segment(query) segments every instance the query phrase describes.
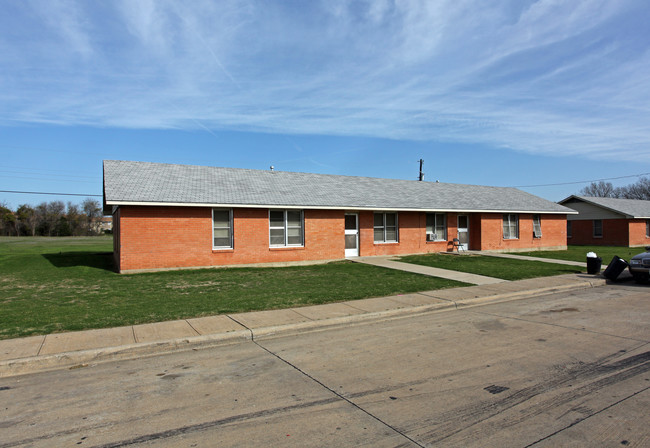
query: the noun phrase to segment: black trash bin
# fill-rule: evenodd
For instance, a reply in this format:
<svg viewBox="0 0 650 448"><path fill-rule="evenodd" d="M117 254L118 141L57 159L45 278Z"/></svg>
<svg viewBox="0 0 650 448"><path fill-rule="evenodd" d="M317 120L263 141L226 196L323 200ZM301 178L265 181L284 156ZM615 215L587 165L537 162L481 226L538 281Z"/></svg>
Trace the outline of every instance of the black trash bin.
<svg viewBox="0 0 650 448"><path fill-rule="evenodd" d="M592 275L600 273L602 264L602 258L600 257L587 257L587 273Z"/></svg>
<svg viewBox="0 0 650 448"><path fill-rule="evenodd" d="M623 259L615 255L612 260L607 267L603 273L605 277L611 280L616 280L621 273L628 267L628 263Z"/></svg>

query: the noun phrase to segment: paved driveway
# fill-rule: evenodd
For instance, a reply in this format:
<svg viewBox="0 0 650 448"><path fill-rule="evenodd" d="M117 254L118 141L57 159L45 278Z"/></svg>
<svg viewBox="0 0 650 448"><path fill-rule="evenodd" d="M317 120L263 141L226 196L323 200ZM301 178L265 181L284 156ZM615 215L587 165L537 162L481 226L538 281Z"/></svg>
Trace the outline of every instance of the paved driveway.
<svg viewBox="0 0 650 448"><path fill-rule="evenodd" d="M650 446L650 343L648 288L629 285L610 285L604 287L400 319L182 353L0 379L0 447L27 446L163 446L500 446Z"/></svg>

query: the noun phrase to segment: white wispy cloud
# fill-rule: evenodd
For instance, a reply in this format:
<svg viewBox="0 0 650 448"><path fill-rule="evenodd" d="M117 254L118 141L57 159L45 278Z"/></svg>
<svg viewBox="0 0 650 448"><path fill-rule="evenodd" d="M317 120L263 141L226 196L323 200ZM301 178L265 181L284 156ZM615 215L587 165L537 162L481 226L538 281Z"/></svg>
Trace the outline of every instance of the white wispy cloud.
<svg viewBox="0 0 650 448"><path fill-rule="evenodd" d="M594 158L650 158L650 35L643 20L650 10L643 1L558 0L477 2L468 0L275 2L248 0L195 1L184 3L172 1L71 2L47 0L9 3L0 24L0 123L6 127L24 122L138 128L204 129L216 135L223 129L305 134L367 136L397 139L461 142L552 155L571 154Z"/></svg>

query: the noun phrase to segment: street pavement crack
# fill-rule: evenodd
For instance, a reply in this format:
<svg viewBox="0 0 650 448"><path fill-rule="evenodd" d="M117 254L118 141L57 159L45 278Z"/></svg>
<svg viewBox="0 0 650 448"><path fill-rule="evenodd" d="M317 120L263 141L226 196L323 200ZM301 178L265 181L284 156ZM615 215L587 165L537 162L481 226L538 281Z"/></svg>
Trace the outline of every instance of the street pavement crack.
<svg viewBox="0 0 650 448"><path fill-rule="evenodd" d="M419 292L418 294L428 297L434 298L438 300L442 300L444 301L453 303L454 307L455 310L459 309L458 304L455 300L450 299L446 299L433 294L429 294L426 292Z"/></svg>
<svg viewBox="0 0 650 448"><path fill-rule="evenodd" d="M254 340L252 342L262 349L282 362L296 370L303 375L319 385L334 395L370 417L406 439L419 447L424 448L425 446L398 429L383 420L355 403L301 369L287 360L262 345Z"/></svg>
<svg viewBox="0 0 650 448"><path fill-rule="evenodd" d="M41 352L44 345L45 341L47 337L47 336L48 335L44 336L39 346L36 356L39 356Z"/></svg>
<svg viewBox="0 0 650 448"><path fill-rule="evenodd" d="M185 319L185 321L196 334L200 336L201 334L190 322L189 320Z"/></svg>
<svg viewBox="0 0 650 448"><path fill-rule="evenodd" d="M251 341L254 341L254 334L251 328L248 327L231 316L229 315L225 315L231 320L245 328L245 329L249 331L251 337Z"/></svg>
<svg viewBox="0 0 650 448"><path fill-rule="evenodd" d="M583 422L588 419L601 413L617 405L646 391L650 389L650 386L643 389L633 393L628 396L621 399L601 409L575 421L568 425L530 444L525 446L524 448L528 448L536 445L570 428Z"/></svg>

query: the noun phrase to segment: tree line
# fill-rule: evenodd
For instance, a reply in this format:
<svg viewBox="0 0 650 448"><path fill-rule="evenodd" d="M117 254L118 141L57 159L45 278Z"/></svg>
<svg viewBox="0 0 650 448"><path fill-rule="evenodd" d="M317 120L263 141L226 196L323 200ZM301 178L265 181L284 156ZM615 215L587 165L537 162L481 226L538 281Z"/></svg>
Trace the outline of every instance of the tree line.
<svg viewBox="0 0 650 448"><path fill-rule="evenodd" d="M581 196L598 197L605 197L631 199L644 200L650 200L650 177L641 177L637 182L623 187L614 187L612 183L601 181L592 183L588 186L583 188L580 192Z"/></svg>
<svg viewBox="0 0 650 448"><path fill-rule="evenodd" d="M5 236L81 236L96 235L103 233L100 228L99 223L102 216L102 209L99 201L87 197L80 205L69 202L65 204L61 201L44 202L34 207L26 204L20 205L16 210L12 210L4 204L0 204L0 235Z"/></svg>

